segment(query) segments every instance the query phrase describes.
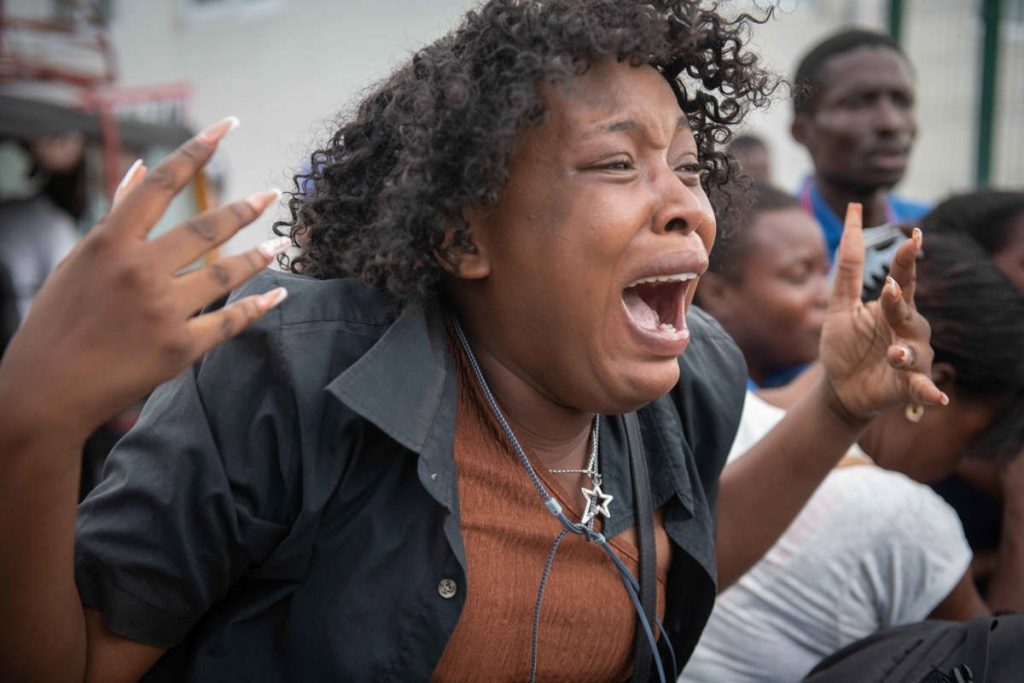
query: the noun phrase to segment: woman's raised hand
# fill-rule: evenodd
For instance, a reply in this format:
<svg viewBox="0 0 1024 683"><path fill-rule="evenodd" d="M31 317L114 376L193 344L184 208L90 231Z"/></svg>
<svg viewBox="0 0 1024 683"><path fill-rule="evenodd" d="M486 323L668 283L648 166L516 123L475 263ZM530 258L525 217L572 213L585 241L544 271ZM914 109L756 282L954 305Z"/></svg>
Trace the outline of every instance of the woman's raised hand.
<svg viewBox="0 0 1024 683"><path fill-rule="evenodd" d="M862 274L864 259L861 205L849 204L842 239L837 252L836 273L822 335L820 354L831 396L835 399L833 407L845 420L858 421L870 419L891 406L912 401L927 406L948 404L948 398L931 380L933 352L929 345L930 327L914 306L914 290L916 275L916 257L921 248L921 231L915 229L910 240L902 244L893 259L888 279L877 302L861 303Z"/></svg>
<svg viewBox="0 0 1024 683"><path fill-rule="evenodd" d="M179 272L254 220L280 195L275 191L259 193L193 217L152 241L146 237L173 199L208 161L221 139L237 125L237 119L227 118L200 132L149 172L137 161L119 187L109 213L89 232L46 282L0 364L0 403L8 413L5 424L31 430L55 430L72 442L80 440L113 414L185 368L207 350L239 332L283 300L287 292L279 288L261 295L243 298L215 312L194 316L195 312L253 276L290 245L288 238L273 239L248 252L224 258L184 274Z"/></svg>

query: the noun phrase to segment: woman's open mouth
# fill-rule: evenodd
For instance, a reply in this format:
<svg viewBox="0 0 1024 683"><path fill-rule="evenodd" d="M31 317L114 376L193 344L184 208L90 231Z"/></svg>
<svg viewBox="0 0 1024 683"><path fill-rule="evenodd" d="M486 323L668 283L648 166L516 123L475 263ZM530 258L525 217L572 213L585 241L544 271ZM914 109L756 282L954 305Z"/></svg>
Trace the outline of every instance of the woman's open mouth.
<svg viewBox="0 0 1024 683"><path fill-rule="evenodd" d="M689 284L697 279L696 273L679 273L641 278L629 284L623 292L623 301L630 316L639 327L654 331L674 332L685 327L685 300Z"/></svg>
<svg viewBox="0 0 1024 683"><path fill-rule="evenodd" d="M689 335L685 320L687 299L690 288L696 283L698 274L694 272L681 272L640 278L632 282L623 290L622 301L631 328L642 343L658 354L677 355L685 348Z"/></svg>

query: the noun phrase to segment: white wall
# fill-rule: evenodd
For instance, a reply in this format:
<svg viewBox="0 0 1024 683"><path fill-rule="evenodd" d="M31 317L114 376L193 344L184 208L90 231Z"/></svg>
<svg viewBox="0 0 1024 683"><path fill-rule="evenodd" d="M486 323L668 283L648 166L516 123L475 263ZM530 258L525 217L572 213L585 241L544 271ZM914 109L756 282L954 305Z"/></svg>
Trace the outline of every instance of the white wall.
<svg viewBox="0 0 1024 683"><path fill-rule="evenodd" d="M331 128L330 122L341 109L356 102L360 93L410 55L414 49L442 35L470 5L469 0L342 0L285 0L270 2L255 12L195 18L184 11L185 0L123 0L117 3L112 31L122 70L121 86L188 81L193 85L192 121L197 127L228 115L238 116L243 124L224 143L222 160L227 172L226 197L235 198L272 187L291 189L290 175ZM234 252L270 236L271 217L266 217L227 244L225 252ZM282 208L273 217L285 216Z"/></svg>

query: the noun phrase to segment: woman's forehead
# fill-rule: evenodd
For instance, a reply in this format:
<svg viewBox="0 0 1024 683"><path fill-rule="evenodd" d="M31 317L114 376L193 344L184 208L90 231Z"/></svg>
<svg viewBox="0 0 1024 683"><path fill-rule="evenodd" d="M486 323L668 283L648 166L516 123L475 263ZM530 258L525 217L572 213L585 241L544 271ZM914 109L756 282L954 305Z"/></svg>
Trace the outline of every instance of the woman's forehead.
<svg viewBox="0 0 1024 683"><path fill-rule="evenodd" d="M586 72L542 87L541 94L550 112L549 121L563 134L580 140L606 134L641 132L673 137L683 128L689 128L689 121L680 108L675 95L665 78L650 65L635 66L609 59L605 59L594 63Z"/></svg>

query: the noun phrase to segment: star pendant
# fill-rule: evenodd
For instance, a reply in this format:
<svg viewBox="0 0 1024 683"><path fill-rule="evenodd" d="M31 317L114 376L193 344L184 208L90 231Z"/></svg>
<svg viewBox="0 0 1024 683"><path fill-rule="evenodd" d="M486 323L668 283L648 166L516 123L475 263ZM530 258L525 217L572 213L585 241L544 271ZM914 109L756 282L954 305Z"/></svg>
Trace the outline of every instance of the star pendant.
<svg viewBox="0 0 1024 683"><path fill-rule="evenodd" d="M586 500L586 504L581 523L586 524L598 514L602 515L606 519L610 519L610 514L608 506L613 500L613 496L603 492L599 483L594 482L592 489L582 488L582 494Z"/></svg>

